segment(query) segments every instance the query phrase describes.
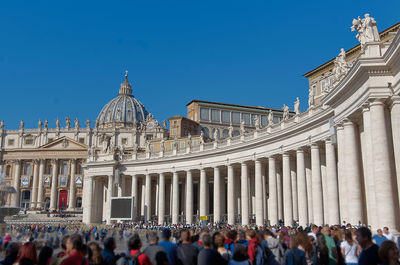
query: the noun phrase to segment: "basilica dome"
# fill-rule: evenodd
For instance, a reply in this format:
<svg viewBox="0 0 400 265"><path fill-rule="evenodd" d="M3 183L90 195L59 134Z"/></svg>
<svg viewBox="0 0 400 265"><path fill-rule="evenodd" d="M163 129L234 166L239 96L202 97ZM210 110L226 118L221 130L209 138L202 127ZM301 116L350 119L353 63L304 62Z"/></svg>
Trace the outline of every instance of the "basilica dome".
<svg viewBox="0 0 400 265"><path fill-rule="evenodd" d="M124 82L120 85L119 93L117 97L113 99L105 105L98 116L96 122L100 128L113 127L133 127L139 124L146 119L148 113L143 104L133 96L132 91L131 85L128 80L128 76L126 73Z"/></svg>

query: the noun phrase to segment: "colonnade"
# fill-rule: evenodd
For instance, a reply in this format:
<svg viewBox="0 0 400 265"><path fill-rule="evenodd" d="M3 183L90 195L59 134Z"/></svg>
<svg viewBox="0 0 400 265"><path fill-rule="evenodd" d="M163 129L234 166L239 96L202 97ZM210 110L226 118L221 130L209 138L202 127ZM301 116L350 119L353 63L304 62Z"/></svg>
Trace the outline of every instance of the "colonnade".
<svg viewBox="0 0 400 265"><path fill-rule="evenodd" d="M169 170L150 170L133 173L127 169L122 178L131 185L118 195L134 196L136 218L143 217L147 220L156 221L160 224L169 223L196 223L200 216L207 216L209 222L227 221L226 223L247 225L253 221L259 226L269 222L272 226L282 220L285 225L292 225L295 220L301 225L312 224L338 224L344 221L354 224L367 223L375 227L385 225L395 229L399 206L398 186L400 151L399 147L400 115L400 97L394 96L389 100L370 100L357 112L335 124L335 132L315 140L311 136L308 143L302 146L283 146L279 152L268 155L260 155L254 154L254 158L235 159L232 163L225 159L206 166L198 164L189 169L185 166L180 168L178 163ZM85 185L96 186L96 181L105 181L92 175L85 180ZM93 199L93 194L85 192L87 207L99 202ZM113 176L108 176L108 186L115 187ZM91 211L83 220L94 220ZM108 191L107 195L112 196L113 191Z"/></svg>

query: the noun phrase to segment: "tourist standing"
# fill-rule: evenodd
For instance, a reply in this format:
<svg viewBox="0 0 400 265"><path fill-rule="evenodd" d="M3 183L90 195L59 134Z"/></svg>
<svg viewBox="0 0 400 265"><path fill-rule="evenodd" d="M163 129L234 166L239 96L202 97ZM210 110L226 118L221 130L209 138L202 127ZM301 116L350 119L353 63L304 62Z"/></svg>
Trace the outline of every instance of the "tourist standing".
<svg viewBox="0 0 400 265"><path fill-rule="evenodd" d="M20 246L18 243L14 242L11 243L10 242L5 250L5 256L4 260L0 261L0 264L3 265L12 265L16 260L18 256Z"/></svg>
<svg viewBox="0 0 400 265"><path fill-rule="evenodd" d="M280 242L277 238L275 238L272 232L273 231L267 230L265 231L264 232L264 238L267 243L268 248L270 249L274 256L276 261L280 264L281 264L284 254L284 250Z"/></svg>
<svg viewBox="0 0 400 265"><path fill-rule="evenodd" d="M317 237L316 256L317 264L320 265L329 265L329 250L326 244L325 236L323 234L319 234Z"/></svg>
<svg viewBox="0 0 400 265"><path fill-rule="evenodd" d="M134 234L129 240L128 243L129 257L128 257L124 260L123 264L132 264L129 262L125 262L129 259L133 261L133 264L146 265L152 265L150 260L148 256L140 251L142 244L141 240L138 234Z"/></svg>
<svg viewBox="0 0 400 265"><path fill-rule="evenodd" d="M346 265L357 265L358 261L357 250L358 246L356 242L354 242L351 231L346 229L345 234L345 238L346 239L341 242L341 253L344 258Z"/></svg>
<svg viewBox="0 0 400 265"><path fill-rule="evenodd" d="M388 240L384 242L383 242L378 252L381 259L383 265L399 265L399 252L396 245L393 241Z"/></svg>
<svg viewBox="0 0 400 265"><path fill-rule="evenodd" d="M166 250L162 247L158 245L157 246L159 238L158 237L157 232L153 231L152 230L149 234L148 238L149 242L149 246L146 247L143 252L145 254L148 256L152 264L153 265L167 265L169 264Z"/></svg>
<svg viewBox="0 0 400 265"><path fill-rule="evenodd" d="M224 235L220 233L217 233L214 238L214 242L218 252L226 261L228 261L230 260L232 256L232 252L224 247L225 239Z"/></svg>
<svg viewBox="0 0 400 265"><path fill-rule="evenodd" d="M305 254L305 251L301 250L297 247L295 238L292 236L291 238L290 236L289 246L285 254L283 261L283 265L307 265Z"/></svg>
<svg viewBox="0 0 400 265"><path fill-rule="evenodd" d="M394 243L395 239L394 236L390 231L389 233L389 229L388 227L384 227L383 230L383 234L387 239L393 241Z"/></svg>
<svg viewBox="0 0 400 265"><path fill-rule="evenodd" d="M251 263L248 256L246 246L245 246L241 244L237 244L235 247L234 253L231 260L229 261L229 265L250 265Z"/></svg>
<svg viewBox="0 0 400 265"><path fill-rule="evenodd" d="M101 253L104 258L106 264L109 265L116 265L117 261L122 257L119 255L115 255L114 251L116 248L116 242L114 238L110 237L109 237L104 240L104 248L101 252Z"/></svg>
<svg viewBox="0 0 400 265"><path fill-rule="evenodd" d="M177 247L175 243L170 242L171 232L171 230L167 228L164 228L161 234L161 241L157 244L162 247L166 250L168 258L169 264L172 265L176 265L176 257L177 253L176 251Z"/></svg>
<svg viewBox="0 0 400 265"><path fill-rule="evenodd" d="M105 260L102 254L102 251L98 243L94 242L90 242L88 246L90 250L88 260L89 258L89 264L92 265L108 265Z"/></svg>
<svg viewBox="0 0 400 265"><path fill-rule="evenodd" d="M376 265L381 263L380 257L379 257L378 253L379 247L375 244L372 241L371 232L368 228L364 227L361 227L357 229L356 233L356 237L357 241L361 247L363 249L362 250L359 257L358 264L361 265Z"/></svg>
<svg viewBox="0 0 400 265"><path fill-rule="evenodd" d="M84 256L81 251L83 248L83 244L81 236L77 234L74 234L68 238L66 245L66 251L68 256L59 264L62 265L88 265L88 261L87 260Z"/></svg>
<svg viewBox="0 0 400 265"><path fill-rule="evenodd" d="M178 245L177 250L177 257L176 264L179 265L197 265L197 257L199 252L196 246L192 245L190 231L188 230L182 230L181 233L181 238L182 244Z"/></svg>
<svg viewBox="0 0 400 265"><path fill-rule="evenodd" d="M377 234L372 237L373 240L376 245L381 246L381 245L383 242L384 241L388 239L386 238L388 237L384 236L382 229L378 229L377 232Z"/></svg>
<svg viewBox="0 0 400 265"><path fill-rule="evenodd" d="M213 247L213 243L211 235L207 233L202 236L203 248L200 252L198 256L198 265L227 265L228 261L221 256L218 252L218 251L212 248Z"/></svg>

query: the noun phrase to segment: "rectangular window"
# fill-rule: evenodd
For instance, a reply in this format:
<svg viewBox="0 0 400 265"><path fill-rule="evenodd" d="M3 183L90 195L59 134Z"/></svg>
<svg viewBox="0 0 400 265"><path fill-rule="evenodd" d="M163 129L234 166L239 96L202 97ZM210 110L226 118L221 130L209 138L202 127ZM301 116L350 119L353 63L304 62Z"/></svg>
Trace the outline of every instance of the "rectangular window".
<svg viewBox="0 0 400 265"><path fill-rule="evenodd" d="M84 144L85 138L79 138L79 143L80 143Z"/></svg>
<svg viewBox="0 0 400 265"><path fill-rule="evenodd" d="M246 125L250 125L250 114L246 113L242 113L242 119Z"/></svg>
<svg viewBox="0 0 400 265"><path fill-rule="evenodd" d="M265 115L261 115L261 124L263 127L268 125L268 123L267 116Z"/></svg>
<svg viewBox="0 0 400 265"><path fill-rule="evenodd" d="M212 109L211 112L211 120L213 121L220 122L220 110L216 110Z"/></svg>
<svg viewBox="0 0 400 265"><path fill-rule="evenodd" d="M26 138L25 140L25 144L28 145L32 145L33 143L33 138Z"/></svg>
<svg viewBox="0 0 400 265"><path fill-rule="evenodd" d="M200 108L200 119L203 120L207 120L208 122L209 118L209 109L207 108Z"/></svg>
<svg viewBox="0 0 400 265"><path fill-rule="evenodd" d="M185 142L182 141L180 144L180 148L185 148Z"/></svg>
<svg viewBox="0 0 400 265"><path fill-rule="evenodd" d="M228 111L222 111L222 122L226 123L230 123L230 112Z"/></svg>
<svg viewBox="0 0 400 265"><path fill-rule="evenodd" d="M8 146L14 146L14 139L8 139Z"/></svg>
<svg viewBox="0 0 400 265"><path fill-rule="evenodd" d="M282 117L278 117L277 116L273 117L273 122L275 123L279 123L281 121Z"/></svg>
<svg viewBox="0 0 400 265"><path fill-rule="evenodd" d="M152 140L153 139L153 135L146 135L146 140Z"/></svg>
<svg viewBox="0 0 400 265"><path fill-rule="evenodd" d="M232 123L235 124L240 124L240 113L238 112L232 112Z"/></svg>
<svg viewBox="0 0 400 265"><path fill-rule="evenodd" d="M172 130L172 134L175 135L177 135L177 128L173 128Z"/></svg>

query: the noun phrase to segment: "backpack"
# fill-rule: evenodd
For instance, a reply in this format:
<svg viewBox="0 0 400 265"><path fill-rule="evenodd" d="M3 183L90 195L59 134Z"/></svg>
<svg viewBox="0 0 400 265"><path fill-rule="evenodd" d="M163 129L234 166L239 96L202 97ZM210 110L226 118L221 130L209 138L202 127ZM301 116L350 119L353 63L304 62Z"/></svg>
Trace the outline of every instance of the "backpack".
<svg viewBox="0 0 400 265"><path fill-rule="evenodd" d="M259 245L257 248L255 260L257 265L279 265L270 249L266 246Z"/></svg>
<svg viewBox="0 0 400 265"><path fill-rule="evenodd" d="M138 251L140 252L138 252L133 256L128 256L124 257L121 263L123 265L140 265L138 258L142 253L142 252Z"/></svg>

